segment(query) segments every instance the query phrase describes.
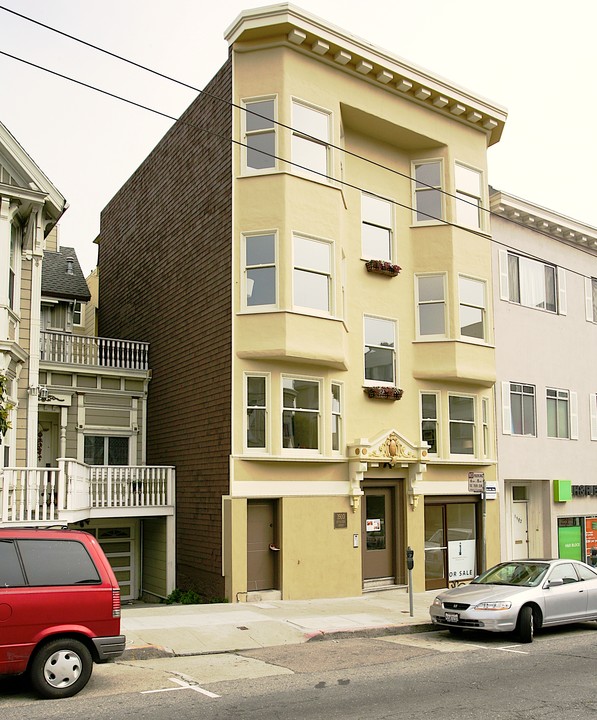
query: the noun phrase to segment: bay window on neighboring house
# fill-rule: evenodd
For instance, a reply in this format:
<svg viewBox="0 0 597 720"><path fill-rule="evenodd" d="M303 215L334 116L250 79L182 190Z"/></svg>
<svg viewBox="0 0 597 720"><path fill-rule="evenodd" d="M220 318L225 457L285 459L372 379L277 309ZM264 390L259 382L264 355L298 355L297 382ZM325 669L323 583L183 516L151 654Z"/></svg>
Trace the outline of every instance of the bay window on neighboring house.
<svg viewBox="0 0 597 720"><path fill-rule="evenodd" d="M332 425L331 446L333 452L340 452L343 439L342 402L342 386L337 383L331 383L331 421Z"/></svg>
<svg viewBox="0 0 597 720"><path fill-rule="evenodd" d="M449 408L450 455L475 455L475 437L476 433L475 412L475 398L470 396L450 395L448 398Z"/></svg>
<svg viewBox="0 0 597 720"><path fill-rule="evenodd" d="M270 309L276 306L276 233L252 234L243 235L244 275L244 306L249 309L264 308Z"/></svg>
<svg viewBox="0 0 597 720"><path fill-rule="evenodd" d="M585 294L586 316L586 320L589 322L597 323L597 278L585 278Z"/></svg>
<svg viewBox="0 0 597 720"><path fill-rule="evenodd" d="M365 316L364 321L364 373L365 385L384 385L393 386L397 385L396 370L396 321L369 316Z"/></svg>
<svg viewBox="0 0 597 720"><path fill-rule="evenodd" d="M125 436L98 436L86 435L84 439L84 462L89 465L129 465L129 437Z"/></svg>
<svg viewBox="0 0 597 720"><path fill-rule="evenodd" d="M245 159L244 169L249 172L262 172L266 170L276 169L276 157L275 101L273 98L254 100L248 100L243 103L244 110L243 114L244 136L245 143L244 154Z"/></svg>
<svg viewBox="0 0 597 720"><path fill-rule="evenodd" d="M503 434L531 437L536 437L536 392L535 385L506 381L502 383L502 402Z"/></svg>
<svg viewBox="0 0 597 720"><path fill-rule="evenodd" d="M392 262L393 230L393 208L390 202L381 198L362 192L361 197L361 220L362 254L364 258L382 260Z"/></svg>
<svg viewBox="0 0 597 720"><path fill-rule="evenodd" d="M266 375L246 375L245 395L246 401L246 430L245 441L247 450L261 450L266 451L268 447L267 406L268 402L267 383L268 379Z"/></svg>
<svg viewBox="0 0 597 720"><path fill-rule="evenodd" d="M460 304L459 308L460 316L460 336L469 339L485 341L486 293L486 282L467 277L459 276L459 286Z"/></svg>
<svg viewBox="0 0 597 720"><path fill-rule="evenodd" d="M439 446L439 412L438 414L439 397L437 393L421 393L421 439L428 444L428 454L437 455Z"/></svg>
<svg viewBox="0 0 597 720"><path fill-rule="evenodd" d="M282 377L282 388L283 403L282 412L282 445L284 449L319 451L320 447L320 393L321 381L294 377Z"/></svg>
<svg viewBox="0 0 597 720"><path fill-rule="evenodd" d="M298 101L292 101L292 137L291 144L292 172L304 174L323 182L330 182L331 147L331 114L327 111L313 107Z"/></svg>
<svg viewBox="0 0 597 720"><path fill-rule="evenodd" d="M434 223L441 222L444 218L442 191L443 185L442 178L443 168L441 159L428 161L414 162L412 173L414 179L413 190L414 223Z"/></svg>
<svg viewBox="0 0 597 720"><path fill-rule="evenodd" d="M418 336L434 336L441 339L446 336L445 274L436 275L421 275L416 277L416 284L418 315Z"/></svg>
<svg viewBox="0 0 597 720"><path fill-rule="evenodd" d="M482 229L484 225L483 219L481 212L483 195L482 182L482 173L478 171L460 164L456 163L455 168L456 223L469 228L478 229Z"/></svg>
<svg viewBox="0 0 597 720"><path fill-rule="evenodd" d="M500 283L500 295L501 299L527 307L565 315L567 314L566 284L566 278L564 269L547 263L503 250L499 250Z"/></svg>
<svg viewBox="0 0 597 720"><path fill-rule="evenodd" d="M578 439L578 417L577 394L566 390L547 388L546 393L547 425L547 436L551 438L570 439Z"/></svg>
<svg viewBox="0 0 597 720"><path fill-rule="evenodd" d="M295 235L293 239L294 262L293 279L293 303L295 307L308 309L321 314L332 314L333 310L332 300L333 296L333 261L332 244L326 241Z"/></svg>

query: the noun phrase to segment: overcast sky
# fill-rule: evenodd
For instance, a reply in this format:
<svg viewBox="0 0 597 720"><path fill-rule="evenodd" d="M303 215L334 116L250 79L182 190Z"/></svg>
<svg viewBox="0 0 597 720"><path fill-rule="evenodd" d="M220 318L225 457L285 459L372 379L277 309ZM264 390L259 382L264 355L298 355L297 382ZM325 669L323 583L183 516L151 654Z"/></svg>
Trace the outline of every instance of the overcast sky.
<svg viewBox="0 0 597 720"><path fill-rule="evenodd" d="M303 0L294 4L375 45L427 69L506 108L509 115L501 141L489 150L489 182L497 188L597 227L595 172L597 164L597 0L496 0L374 0ZM0 119L70 203L61 223L61 245L74 247L86 274L94 268L98 253L93 241L99 232L100 211L172 125L170 121L0 55ZM201 89L226 60L228 50L223 33L243 9L270 4L248 0L167 0L0 0L0 4ZM177 117L198 94L123 64L0 10L0 50Z"/></svg>

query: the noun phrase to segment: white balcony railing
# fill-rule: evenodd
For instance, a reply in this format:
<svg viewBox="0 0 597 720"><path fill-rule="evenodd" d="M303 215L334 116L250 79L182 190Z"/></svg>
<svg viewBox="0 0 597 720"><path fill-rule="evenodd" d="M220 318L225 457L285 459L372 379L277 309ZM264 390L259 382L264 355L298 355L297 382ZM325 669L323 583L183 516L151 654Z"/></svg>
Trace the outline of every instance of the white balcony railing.
<svg viewBox="0 0 597 720"><path fill-rule="evenodd" d="M67 522L75 513L88 512L91 517L95 509L102 509L104 518L106 509L114 509L115 515L122 516L129 508L172 508L175 503L175 472L173 467L151 466L90 466L71 460L59 460L59 468L0 468L0 523L36 523Z"/></svg>
<svg viewBox="0 0 597 720"><path fill-rule="evenodd" d="M43 331L40 334L40 358L42 362L73 364L120 369L145 370L149 368L148 360L149 348L149 343L126 340L84 336L57 332Z"/></svg>

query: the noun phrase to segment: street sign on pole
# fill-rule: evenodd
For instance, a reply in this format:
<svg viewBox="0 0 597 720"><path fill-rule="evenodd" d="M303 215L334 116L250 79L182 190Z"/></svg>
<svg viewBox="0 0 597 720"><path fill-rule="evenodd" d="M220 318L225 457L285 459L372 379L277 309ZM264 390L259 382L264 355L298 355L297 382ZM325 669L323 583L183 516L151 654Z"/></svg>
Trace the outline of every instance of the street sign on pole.
<svg viewBox="0 0 597 720"><path fill-rule="evenodd" d="M485 477L484 472L476 472L470 471L468 474L468 491L475 493L480 493L484 492L484 487Z"/></svg>

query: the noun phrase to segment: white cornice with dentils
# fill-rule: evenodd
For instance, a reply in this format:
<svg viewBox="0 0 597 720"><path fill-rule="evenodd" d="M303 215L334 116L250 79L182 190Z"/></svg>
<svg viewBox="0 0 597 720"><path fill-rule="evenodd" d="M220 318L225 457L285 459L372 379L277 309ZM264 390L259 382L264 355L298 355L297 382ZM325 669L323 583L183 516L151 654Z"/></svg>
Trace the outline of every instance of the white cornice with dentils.
<svg viewBox="0 0 597 720"><path fill-rule="evenodd" d="M493 214L506 218L519 224L536 230L557 239L585 248L597 251L597 228L557 213L528 201L500 191L494 190L490 195L490 209Z"/></svg>
<svg viewBox="0 0 597 720"><path fill-rule="evenodd" d="M291 4L285 3L243 11L225 31L225 38L231 47L244 33L287 24L293 28L287 34L287 40L290 46L300 47L312 53L314 57L336 63L339 69L353 72L400 96L465 123L487 134L489 146L500 140L507 114L505 109L428 71L371 44Z"/></svg>

